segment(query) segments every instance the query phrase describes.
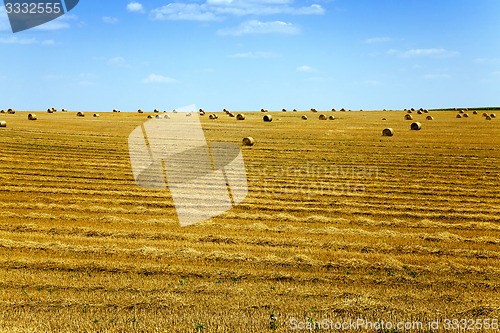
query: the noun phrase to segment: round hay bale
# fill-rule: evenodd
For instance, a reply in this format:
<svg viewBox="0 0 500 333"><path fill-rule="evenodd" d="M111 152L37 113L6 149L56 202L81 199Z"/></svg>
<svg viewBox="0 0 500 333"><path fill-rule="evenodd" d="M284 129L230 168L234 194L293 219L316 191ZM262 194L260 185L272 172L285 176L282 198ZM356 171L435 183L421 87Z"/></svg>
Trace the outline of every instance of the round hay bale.
<svg viewBox="0 0 500 333"><path fill-rule="evenodd" d="M405 120L413 120L413 119L412 115L408 114L405 115Z"/></svg>
<svg viewBox="0 0 500 333"><path fill-rule="evenodd" d="M284 108L283 107L282 112L286 112L288 111Z"/></svg>
<svg viewBox="0 0 500 333"><path fill-rule="evenodd" d="M311 108L310 111L315 113L318 111L314 108Z"/></svg>
<svg viewBox="0 0 500 333"><path fill-rule="evenodd" d="M413 112L417 111L412 107L410 110Z"/></svg>
<svg viewBox="0 0 500 333"><path fill-rule="evenodd" d="M434 120L434 118L433 117L429 115L429 116L426 117L426 120Z"/></svg>
<svg viewBox="0 0 500 333"><path fill-rule="evenodd" d="M381 119L385 121L386 119L387 118L383 118Z"/></svg>
<svg viewBox="0 0 500 333"><path fill-rule="evenodd" d="M419 110L418 109L417 114L423 114L423 111Z"/></svg>
<svg viewBox="0 0 500 333"><path fill-rule="evenodd" d="M8 126L7 125L6 121L0 121L0 128L4 128Z"/></svg>
<svg viewBox="0 0 500 333"><path fill-rule="evenodd" d="M75 115L78 117L84 117L85 116L83 112L79 112Z"/></svg>
<svg viewBox="0 0 500 333"><path fill-rule="evenodd" d="M235 117L234 113L230 112L228 113L229 117Z"/></svg>
<svg viewBox="0 0 500 333"><path fill-rule="evenodd" d="M147 119L151 119L154 117L151 115L149 115L148 114Z"/></svg>
<svg viewBox="0 0 500 333"><path fill-rule="evenodd" d="M335 120L335 118L332 114L331 117L330 115L328 119L331 120Z"/></svg>
<svg viewBox="0 0 500 333"><path fill-rule="evenodd" d="M178 114L178 112L175 108L172 112L176 114L177 112Z"/></svg>
<svg viewBox="0 0 500 333"><path fill-rule="evenodd" d="M137 109L139 110L137 111L139 114L143 114L145 112L141 109Z"/></svg>
<svg viewBox="0 0 500 333"><path fill-rule="evenodd" d="M427 114L429 112L427 111L429 110L425 109L424 108L423 113Z"/></svg>
<svg viewBox="0 0 500 333"><path fill-rule="evenodd" d="M331 109L332 112L336 112L336 109L334 108Z"/></svg>
<svg viewBox="0 0 500 333"><path fill-rule="evenodd" d="M394 132L395 131L391 128L386 128L382 131L382 135L385 136L393 136Z"/></svg>
<svg viewBox="0 0 500 333"><path fill-rule="evenodd" d="M245 137L242 141L243 145L246 146L253 146L255 143L255 139L252 137Z"/></svg>
<svg viewBox="0 0 500 333"><path fill-rule="evenodd" d="M166 113L163 117L163 119L170 119L170 116L167 114Z"/></svg>
<svg viewBox="0 0 500 333"><path fill-rule="evenodd" d="M326 115L322 114L320 114L319 119L320 120L327 120L327 119Z"/></svg>
<svg viewBox="0 0 500 333"><path fill-rule="evenodd" d="M263 121L266 122L272 122L272 116L270 115L266 115L263 117Z"/></svg>
<svg viewBox="0 0 500 333"><path fill-rule="evenodd" d="M49 108L48 110L47 108L47 113L54 113L53 109Z"/></svg>
<svg viewBox="0 0 500 333"><path fill-rule="evenodd" d="M10 108L7 110L8 115L9 114L15 114L16 112L16 111Z"/></svg>
<svg viewBox="0 0 500 333"><path fill-rule="evenodd" d="M223 110L223 112L227 114L229 111L229 109L228 111L225 107Z"/></svg>
<svg viewBox="0 0 500 333"><path fill-rule="evenodd" d="M414 111L411 110L408 110L407 113L410 114Z"/></svg>
<svg viewBox="0 0 500 333"><path fill-rule="evenodd" d="M241 114L238 114L236 118L238 119L236 120L245 120L245 115L240 113Z"/></svg>
<svg viewBox="0 0 500 333"><path fill-rule="evenodd" d="M209 117L209 119L213 120L218 118L216 114L210 114Z"/></svg>
<svg viewBox="0 0 500 333"><path fill-rule="evenodd" d="M491 120L492 118L488 115L484 118L487 120Z"/></svg>
<svg viewBox="0 0 500 333"><path fill-rule="evenodd" d="M203 116L204 114L205 116L205 111L203 109L199 109L199 115Z"/></svg>
<svg viewBox="0 0 500 333"><path fill-rule="evenodd" d="M482 115L484 117L489 116L485 111Z"/></svg>
<svg viewBox="0 0 500 333"><path fill-rule="evenodd" d="M268 110L267 109L263 109L263 108L259 111L262 112L268 112Z"/></svg>
<svg viewBox="0 0 500 333"><path fill-rule="evenodd" d="M415 122L411 124L410 129L413 130L420 130L421 128L421 123L419 122Z"/></svg>
<svg viewBox="0 0 500 333"><path fill-rule="evenodd" d="M160 115L157 115L156 114L155 119L161 119L164 118Z"/></svg>
<svg viewBox="0 0 500 333"><path fill-rule="evenodd" d="M33 120L31 121L37 120L37 118L36 114L29 114L28 116L28 120Z"/></svg>
<svg viewBox="0 0 500 333"><path fill-rule="evenodd" d="M190 113L186 113L186 117L190 117L193 115Z"/></svg>
<svg viewBox="0 0 500 333"><path fill-rule="evenodd" d="M155 108L153 112L155 113L159 113L160 111L159 110Z"/></svg>
<svg viewBox="0 0 500 333"><path fill-rule="evenodd" d="M113 113L118 113L119 111L117 109L113 109Z"/></svg>
<svg viewBox="0 0 500 333"><path fill-rule="evenodd" d="M294 108L292 111L293 112L298 112L297 109Z"/></svg>
<svg viewBox="0 0 500 333"><path fill-rule="evenodd" d="M2 109L1 111L0 109L0 113L5 114L6 112L6 111Z"/></svg>
<svg viewBox="0 0 500 333"><path fill-rule="evenodd" d="M465 112L463 109L458 112L461 114L465 113Z"/></svg>
<svg viewBox="0 0 500 333"><path fill-rule="evenodd" d="M96 113L95 114L94 112L93 117L98 118L96 117L100 117L100 115Z"/></svg>
<svg viewBox="0 0 500 333"><path fill-rule="evenodd" d="M462 115L460 113L456 115L456 118L462 118Z"/></svg>
<svg viewBox="0 0 500 333"><path fill-rule="evenodd" d="M62 110L61 108L61 112L68 112L68 110L63 108Z"/></svg>
<svg viewBox="0 0 500 333"><path fill-rule="evenodd" d="M473 112L474 115L477 115L478 113L475 109Z"/></svg>
<svg viewBox="0 0 500 333"><path fill-rule="evenodd" d="M464 113L462 116L466 118L470 117L469 116L468 113Z"/></svg>
<svg viewBox="0 0 500 333"><path fill-rule="evenodd" d="M300 118L303 120L307 120L309 118L305 115L304 115Z"/></svg>
<svg viewBox="0 0 500 333"><path fill-rule="evenodd" d="M341 108L343 109L340 109L340 112L346 112L345 108Z"/></svg>
<svg viewBox="0 0 500 333"><path fill-rule="evenodd" d="M496 114L493 113L489 115L491 119L492 118L496 118Z"/></svg>

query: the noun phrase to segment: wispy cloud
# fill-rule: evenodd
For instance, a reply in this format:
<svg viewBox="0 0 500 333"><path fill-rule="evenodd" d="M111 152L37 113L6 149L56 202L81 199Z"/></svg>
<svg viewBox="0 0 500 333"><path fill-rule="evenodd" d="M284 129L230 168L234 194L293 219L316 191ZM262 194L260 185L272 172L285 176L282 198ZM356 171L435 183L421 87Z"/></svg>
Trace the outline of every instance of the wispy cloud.
<svg viewBox="0 0 500 333"><path fill-rule="evenodd" d="M238 36L252 34L284 34L291 35L298 34L301 30L296 26L294 24L281 21L276 21L264 22L257 20L251 20L242 23L237 27L218 30L218 34L222 36Z"/></svg>
<svg viewBox="0 0 500 333"><path fill-rule="evenodd" d="M142 80L142 83L147 84L161 84L174 83L178 82L177 80L172 78L157 74L150 74L150 75Z"/></svg>
<svg viewBox="0 0 500 333"><path fill-rule="evenodd" d="M35 27L32 29L36 30L47 31L52 31L65 29L69 29L71 26L71 22L78 21L78 20L77 16L69 14L66 14L54 20Z"/></svg>
<svg viewBox="0 0 500 333"><path fill-rule="evenodd" d="M364 43L369 44L380 44L389 42L393 40L392 38L388 37L373 37L364 40Z"/></svg>
<svg viewBox="0 0 500 333"><path fill-rule="evenodd" d="M421 57L445 58L455 57L460 55L460 53L456 51L452 51L441 48L429 48L425 49L412 49L404 51L401 51L393 49L387 51L387 54L391 56L395 56L404 58Z"/></svg>
<svg viewBox="0 0 500 333"><path fill-rule="evenodd" d="M316 72L316 69L308 65L303 65L296 68L296 70L297 72L308 73Z"/></svg>
<svg viewBox="0 0 500 333"><path fill-rule="evenodd" d="M268 58L274 58L278 57L278 55L274 53L270 52L246 52L244 53L238 53L232 54L227 57L232 58L240 58L249 59Z"/></svg>
<svg viewBox="0 0 500 333"><path fill-rule="evenodd" d="M138 2L129 2L126 7L127 11L131 12L144 13L144 8L142 4Z"/></svg>
<svg viewBox="0 0 500 333"><path fill-rule="evenodd" d="M103 22L107 24L115 24L119 22L118 18L114 17L107 16L103 16L102 19Z"/></svg>
<svg viewBox="0 0 500 333"><path fill-rule="evenodd" d="M206 0L205 2L199 3L194 3L174 2L152 10L150 14L152 19L157 20L180 20L209 21L218 20L226 17L233 16L241 17L250 15L255 16L284 14L293 15L320 15L325 13L324 8L318 4L313 4L309 6L294 6L291 0L254 0L250 1L246 0Z"/></svg>
<svg viewBox="0 0 500 333"><path fill-rule="evenodd" d="M426 74L422 76L425 79L429 80L433 80L446 79L451 78L451 75L442 73L429 73L431 74Z"/></svg>
<svg viewBox="0 0 500 333"><path fill-rule="evenodd" d="M55 41L53 40L46 40L40 41L35 38L19 38L15 36L11 36L13 37L1 38L0 39L0 44L5 44L26 45L32 45L37 44L47 46L55 45Z"/></svg>
<svg viewBox="0 0 500 333"><path fill-rule="evenodd" d="M114 67L127 68L131 67L130 66L125 58L121 56L117 56L108 59L107 62L108 65Z"/></svg>

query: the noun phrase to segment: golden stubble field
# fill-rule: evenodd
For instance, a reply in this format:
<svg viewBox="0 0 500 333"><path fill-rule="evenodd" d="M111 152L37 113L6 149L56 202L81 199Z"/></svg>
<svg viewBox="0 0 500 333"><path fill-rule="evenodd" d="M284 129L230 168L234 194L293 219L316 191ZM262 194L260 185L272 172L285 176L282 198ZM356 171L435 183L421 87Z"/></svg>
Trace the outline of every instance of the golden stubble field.
<svg viewBox="0 0 500 333"><path fill-rule="evenodd" d="M258 142L252 147L242 147L250 191L243 203L222 215L194 226L180 229L168 191L147 191L134 184L126 140L131 131L146 120L146 114L126 113L103 113L95 119L89 111L85 118L77 118L74 112L49 114L37 111L38 121L28 121L26 112L0 116L8 125L0 131L0 332L285 332L313 328L332 331L344 322L380 323L376 326L345 327L341 331L403 332L384 323L415 323L410 332L450 332L452 319L476 319L485 330L486 324L500 318L500 119L486 121L480 114L458 120L452 111L430 111L432 122L414 113L414 120L422 122L421 131L412 131L403 111L359 112L323 112L335 115L336 121L320 121L316 113L273 113L273 123L263 123L261 113L246 113L247 121L238 121L221 113L218 120L201 119L207 140L240 143L243 137L251 135ZM381 137L384 127L393 127L394 137ZM304 114L310 117L306 122L299 117Z"/></svg>

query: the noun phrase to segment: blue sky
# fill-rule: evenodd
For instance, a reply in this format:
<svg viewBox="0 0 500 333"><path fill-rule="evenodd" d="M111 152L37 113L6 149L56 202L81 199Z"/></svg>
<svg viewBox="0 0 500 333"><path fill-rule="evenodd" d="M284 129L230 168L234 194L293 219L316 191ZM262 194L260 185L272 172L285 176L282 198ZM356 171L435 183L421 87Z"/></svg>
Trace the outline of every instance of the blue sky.
<svg viewBox="0 0 500 333"><path fill-rule="evenodd" d="M183 2L164 0L136 1L108 1L80 0L79 5L66 15L36 28L12 34L4 7L0 6L0 108L14 108L18 110L35 110L53 107L75 110L104 111L115 109L126 111L161 109L168 110L190 104L215 111L225 108L235 110L335 108L358 109L400 109L412 107L500 106L500 1L496 0L249 0L195 0Z"/></svg>

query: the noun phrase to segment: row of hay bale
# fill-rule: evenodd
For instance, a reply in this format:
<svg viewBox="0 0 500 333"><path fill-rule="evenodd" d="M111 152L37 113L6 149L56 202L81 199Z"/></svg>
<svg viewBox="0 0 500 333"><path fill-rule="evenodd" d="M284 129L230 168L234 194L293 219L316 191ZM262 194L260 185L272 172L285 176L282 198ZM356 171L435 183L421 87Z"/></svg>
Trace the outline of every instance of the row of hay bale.
<svg viewBox="0 0 500 333"><path fill-rule="evenodd" d="M13 109L9 108L7 111L2 109L1 111L0 109L0 113L5 114L14 114L17 112Z"/></svg>
<svg viewBox="0 0 500 333"><path fill-rule="evenodd" d="M404 118L406 120L412 120L414 119L412 115L410 114L406 114ZM434 120L433 116L429 115L426 118L426 120Z"/></svg>
<svg viewBox="0 0 500 333"><path fill-rule="evenodd" d="M394 131L393 128L386 128L382 131L382 135L385 136L392 136L394 135ZM419 122L415 122L410 125L410 130L421 130L422 126L423 125Z"/></svg>

